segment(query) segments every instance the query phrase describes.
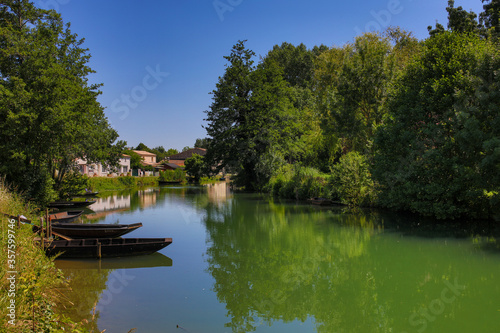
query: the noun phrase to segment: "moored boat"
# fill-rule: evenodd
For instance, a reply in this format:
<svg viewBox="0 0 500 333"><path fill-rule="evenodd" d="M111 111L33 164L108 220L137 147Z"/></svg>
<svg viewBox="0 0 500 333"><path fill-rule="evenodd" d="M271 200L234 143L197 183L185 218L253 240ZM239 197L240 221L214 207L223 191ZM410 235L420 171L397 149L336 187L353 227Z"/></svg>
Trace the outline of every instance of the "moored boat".
<svg viewBox="0 0 500 333"><path fill-rule="evenodd" d="M49 214L49 220L54 223L66 223L71 222L75 220L83 214L83 213L82 209L78 211L70 211L62 212L51 214Z"/></svg>
<svg viewBox="0 0 500 333"><path fill-rule="evenodd" d="M84 239L62 240L53 240L51 241L45 240L44 244L45 248L45 252L47 256L53 256L58 255L62 258L93 258L130 256L147 254L156 252L172 243L172 238L102 238L100 239Z"/></svg>
<svg viewBox="0 0 500 333"><path fill-rule="evenodd" d="M70 238L113 238L122 236L132 231L142 227L142 223L126 224L87 224L65 223L52 223L51 225L52 231Z"/></svg>
<svg viewBox="0 0 500 333"><path fill-rule="evenodd" d="M83 214L83 211L79 210L80 211L69 211L51 214L49 214L49 219L50 221L55 222L67 223L75 220ZM32 221L21 215L22 216L8 216L11 218L16 220L19 218L20 222L31 224L33 222Z"/></svg>
<svg viewBox="0 0 500 333"><path fill-rule="evenodd" d="M65 208L84 207L89 206L95 203L96 201L94 200L90 200L92 201L58 201L49 203L48 208Z"/></svg>

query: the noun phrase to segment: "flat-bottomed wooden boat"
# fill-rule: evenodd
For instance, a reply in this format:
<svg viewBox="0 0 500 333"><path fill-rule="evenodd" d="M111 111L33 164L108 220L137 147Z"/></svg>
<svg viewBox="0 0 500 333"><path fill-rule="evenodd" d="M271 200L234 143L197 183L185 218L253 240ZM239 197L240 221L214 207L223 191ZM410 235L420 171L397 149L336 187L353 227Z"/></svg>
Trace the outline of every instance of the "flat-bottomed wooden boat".
<svg viewBox="0 0 500 333"><path fill-rule="evenodd" d="M58 201L49 203L48 208L66 208L85 207L93 204L97 201L93 200L90 200L92 201Z"/></svg>
<svg viewBox="0 0 500 333"><path fill-rule="evenodd" d="M72 238L114 238L122 236L132 231L142 227L142 223L126 224L88 224L66 223L52 223L51 226L53 232Z"/></svg>
<svg viewBox="0 0 500 333"><path fill-rule="evenodd" d="M104 238L102 239L84 239L62 240L55 240L49 241L45 240L44 244L45 248L45 252L47 256L53 256L59 254L59 258L89 258L116 257L140 255L154 253L171 244L172 238Z"/></svg>

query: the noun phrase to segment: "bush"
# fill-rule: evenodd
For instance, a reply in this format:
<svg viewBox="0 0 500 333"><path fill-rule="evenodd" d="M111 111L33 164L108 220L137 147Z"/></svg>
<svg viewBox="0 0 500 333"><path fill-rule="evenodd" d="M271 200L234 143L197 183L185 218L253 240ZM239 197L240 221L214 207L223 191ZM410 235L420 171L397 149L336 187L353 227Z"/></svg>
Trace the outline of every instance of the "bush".
<svg viewBox="0 0 500 333"><path fill-rule="evenodd" d="M317 169L309 167L305 167L298 165L285 165L272 177L264 189L275 196L291 199L307 199L315 197L320 197L329 196L329 192L326 187L327 183L327 176L319 172Z"/></svg>
<svg viewBox="0 0 500 333"><path fill-rule="evenodd" d="M120 183L126 187L135 187L136 185L137 184L135 178L130 176L127 176L123 177L117 177L117 179Z"/></svg>
<svg viewBox="0 0 500 333"><path fill-rule="evenodd" d="M181 168L177 168L179 169L160 171L159 181L168 181L172 182L174 181L178 181L182 182L185 181L185 173Z"/></svg>
<svg viewBox="0 0 500 333"><path fill-rule="evenodd" d="M66 174L63 179L59 187L59 198L69 198L72 194L76 194L84 192L89 186L89 177L78 172L71 172Z"/></svg>
<svg viewBox="0 0 500 333"><path fill-rule="evenodd" d="M204 157L197 154L193 154L190 158L186 159L185 164L185 170L187 174L191 177L192 177L195 182L199 182L202 176L203 176L207 174L204 159Z"/></svg>
<svg viewBox="0 0 500 333"><path fill-rule="evenodd" d="M375 187L370 173L369 166L366 157L356 152L351 152L342 156L337 164L332 167L332 176L330 183L332 190L332 197L340 199L341 202L352 206L371 205L375 202L376 198Z"/></svg>

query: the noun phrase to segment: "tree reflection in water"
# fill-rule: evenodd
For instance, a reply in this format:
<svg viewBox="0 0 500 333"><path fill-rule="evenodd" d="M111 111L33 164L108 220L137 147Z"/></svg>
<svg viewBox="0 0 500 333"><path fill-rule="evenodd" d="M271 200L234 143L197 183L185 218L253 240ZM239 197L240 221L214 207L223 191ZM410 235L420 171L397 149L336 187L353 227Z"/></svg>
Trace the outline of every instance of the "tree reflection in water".
<svg viewBox="0 0 500 333"><path fill-rule="evenodd" d="M292 322L298 320L303 322L310 317L314 317L318 332L331 332L350 326L353 331L361 331L370 326L372 332L387 332L390 322L384 315L385 304L378 304L375 288L376 281L373 273L366 270L366 248L372 236L379 232L369 216L354 216L347 214L328 214L313 207L299 206L294 207L254 200L253 205L241 205L238 199L229 201L227 208L208 204L205 224L210 236L211 245L207 251L209 266L208 270L215 280L214 289L220 302L225 303L231 321L226 325L236 332L250 332L263 323L269 325L274 321ZM352 289L356 290L354 299L341 294ZM336 226L332 227L332 219L336 219ZM352 316L362 312L364 316Z"/></svg>
<svg viewBox="0 0 500 333"><path fill-rule="evenodd" d="M95 309L101 295L106 288L106 284L108 277L112 270L106 269L91 269L69 268L64 268L63 271L67 281L67 285L60 291L64 294L66 300L58 304L58 310L68 317L74 322L82 322L87 329L92 332L99 332L97 325L99 317L99 311Z"/></svg>

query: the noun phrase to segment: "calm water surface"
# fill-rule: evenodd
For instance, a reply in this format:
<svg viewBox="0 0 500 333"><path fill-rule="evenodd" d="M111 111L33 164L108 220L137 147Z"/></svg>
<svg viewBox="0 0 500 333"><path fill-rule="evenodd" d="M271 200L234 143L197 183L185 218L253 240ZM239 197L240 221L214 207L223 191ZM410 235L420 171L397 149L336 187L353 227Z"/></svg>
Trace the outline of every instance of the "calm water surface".
<svg viewBox="0 0 500 333"><path fill-rule="evenodd" d="M446 227L427 227L425 221L399 215L370 212L347 212L335 207L317 207L306 204L274 201L252 194L234 194L222 183L204 187L163 187L109 194L90 207L95 213L89 216L88 223L144 223L142 227L126 237L173 237L173 243L155 255L107 260L57 261L58 265L70 279L71 290L66 291L73 305L67 305L66 312L75 320L87 320L90 327L112 333L125 333L136 327L136 332L188 332L193 333L254 332L500 332L500 253L495 230L463 226L450 233Z"/></svg>

